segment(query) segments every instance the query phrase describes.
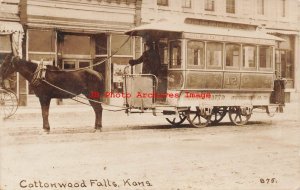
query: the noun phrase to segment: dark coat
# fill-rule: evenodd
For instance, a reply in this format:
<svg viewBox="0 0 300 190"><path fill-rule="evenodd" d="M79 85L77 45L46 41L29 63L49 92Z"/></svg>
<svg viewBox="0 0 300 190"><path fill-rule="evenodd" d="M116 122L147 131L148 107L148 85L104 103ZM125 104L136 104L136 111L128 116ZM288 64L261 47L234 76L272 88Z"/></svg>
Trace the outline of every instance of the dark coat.
<svg viewBox="0 0 300 190"><path fill-rule="evenodd" d="M141 57L135 60L130 60L129 63L131 65L136 65L142 63L143 63L143 67L142 72L144 74L152 74L157 76L159 74L160 64L160 57L157 51L154 50L156 49L149 49L143 53Z"/></svg>

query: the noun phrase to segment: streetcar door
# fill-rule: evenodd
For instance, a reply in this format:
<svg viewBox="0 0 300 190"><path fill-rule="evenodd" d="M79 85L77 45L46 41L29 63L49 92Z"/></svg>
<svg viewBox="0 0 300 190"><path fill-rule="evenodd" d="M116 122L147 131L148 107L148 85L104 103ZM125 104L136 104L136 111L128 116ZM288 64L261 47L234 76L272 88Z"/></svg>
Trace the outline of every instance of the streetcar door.
<svg viewBox="0 0 300 190"><path fill-rule="evenodd" d="M131 75L125 75L124 78L124 89L125 89L124 93L126 97L126 102L125 102L129 107L134 108L138 108L142 109L147 108L153 107L152 106L155 101L156 88L157 80L156 76L149 74L133 74Z"/></svg>

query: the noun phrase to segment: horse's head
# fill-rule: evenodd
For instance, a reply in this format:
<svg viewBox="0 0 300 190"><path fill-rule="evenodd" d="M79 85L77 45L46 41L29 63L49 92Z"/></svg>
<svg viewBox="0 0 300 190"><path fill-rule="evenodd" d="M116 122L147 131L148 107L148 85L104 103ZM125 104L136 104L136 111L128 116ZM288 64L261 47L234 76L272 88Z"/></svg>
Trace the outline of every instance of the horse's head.
<svg viewBox="0 0 300 190"><path fill-rule="evenodd" d="M18 56L14 56L11 54L9 55L7 55L3 61L1 65L0 72L0 74L4 80L5 79L8 78L10 75L16 71L16 61L20 59Z"/></svg>

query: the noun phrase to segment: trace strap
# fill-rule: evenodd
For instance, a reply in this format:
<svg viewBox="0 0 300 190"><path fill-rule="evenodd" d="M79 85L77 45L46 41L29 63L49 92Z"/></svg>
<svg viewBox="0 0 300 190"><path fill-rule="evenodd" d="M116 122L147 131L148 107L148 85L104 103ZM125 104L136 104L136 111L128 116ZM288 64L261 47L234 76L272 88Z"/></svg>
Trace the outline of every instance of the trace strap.
<svg viewBox="0 0 300 190"><path fill-rule="evenodd" d="M102 108L105 110L112 111L120 111L127 110L128 108L120 106L109 105L103 102L95 100L92 99L79 96L78 95L68 91L59 87L55 85L54 85L46 80L45 79L41 79L42 81L55 88L59 90L69 94L85 100L91 101L99 104L104 104L112 107L123 108L119 110L114 110L106 109ZM73 99L73 100L87 105L89 105L81 101Z"/></svg>

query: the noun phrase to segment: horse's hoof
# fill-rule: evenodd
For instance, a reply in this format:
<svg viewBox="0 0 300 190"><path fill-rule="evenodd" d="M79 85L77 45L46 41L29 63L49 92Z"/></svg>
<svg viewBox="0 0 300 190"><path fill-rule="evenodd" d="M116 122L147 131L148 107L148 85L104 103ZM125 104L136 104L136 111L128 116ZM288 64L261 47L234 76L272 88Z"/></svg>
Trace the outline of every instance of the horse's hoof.
<svg viewBox="0 0 300 190"><path fill-rule="evenodd" d="M50 132L50 128L43 128L43 133L45 134L49 134Z"/></svg>
<svg viewBox="0 0 300 190"><path fill-rule="evenodd" d="M102 132L102 127L95 127L95 132L98 132L96 131L101 132Z"/></svg>

